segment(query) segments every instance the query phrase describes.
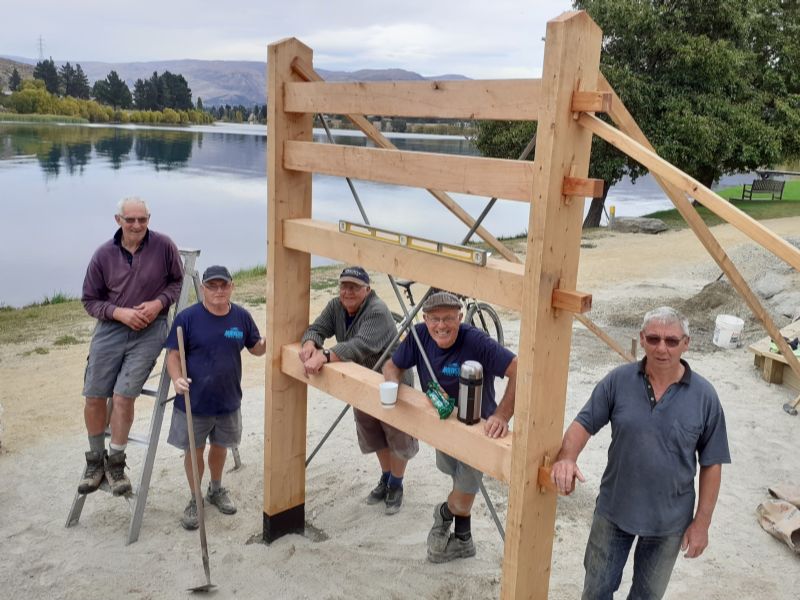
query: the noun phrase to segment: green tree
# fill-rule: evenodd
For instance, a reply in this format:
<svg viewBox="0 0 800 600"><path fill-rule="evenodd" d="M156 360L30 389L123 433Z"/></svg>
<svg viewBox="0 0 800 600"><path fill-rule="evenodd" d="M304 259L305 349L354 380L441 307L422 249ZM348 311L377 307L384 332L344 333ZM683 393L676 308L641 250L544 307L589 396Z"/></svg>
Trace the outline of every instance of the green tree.
<svg viewBox="0 0 800 600"><path fill-rule="evenodd" d="M709 187L724 174L749 171L800 156L800 51L796 48L800 33L798 2L789 0L601 0L575 0L574 7L586 10L603 30L602 71L660 155Z"/></svg>
<svg viewBox="0 0 800 600"><path fill-rule="evenodd" d="M9 77L9 87L10 91L15 92L20 90L22 81L21 77L16 67L14 67Z"/></svg>
<svg viewBox="0 0 800 600"><path fill-rule="evenodd" d="M129 109L132 105L132 96L130 90L127 85L118 75L116 71L112 70L105 79L96 81L93 90L93 96L101 103L112 106L116 109Z"/></svg>
<svg viewBox="0 0 800 600"><path fill-rule="evenodd" d="M203 105L201 97L198 96L196 104L196 109L200 111L204 110L203 109Z"/></svg>
<svg viewBox="0 0 800 600"><path fill-rule="evenodd" d="M91 95L91 89L89 85L88 79L80 64L76 64L71 93L66 94L81 99L89 99Z"/></svg>
<svg viewBox="0 0 800 600"><path fill-rule="evenodd" d="M58 71L51 56L48 60L43 60L36 63L33 74L34 78L41 80L45 83L45 88L50 94L57 95L60 93L60 81Z"/></svg>

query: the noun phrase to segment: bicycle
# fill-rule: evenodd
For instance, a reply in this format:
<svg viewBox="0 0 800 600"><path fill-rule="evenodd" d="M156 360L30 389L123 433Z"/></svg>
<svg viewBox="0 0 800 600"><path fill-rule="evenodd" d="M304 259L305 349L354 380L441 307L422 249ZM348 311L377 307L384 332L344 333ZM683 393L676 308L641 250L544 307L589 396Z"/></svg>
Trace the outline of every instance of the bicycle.
<svg viewBox="0 0 800 600"><path fill-rule="evenodd" d="M481 329L501 345L504 345L504 337L502 325L499 315L491 305L460 294L454 293L465 305L466 312L464 321ZM403 289L412 310L416 304L411 289L415 281L400 279L395 279L395 283ZM405 318L401 315L393 311L392 315L399 328Z"/></svg>

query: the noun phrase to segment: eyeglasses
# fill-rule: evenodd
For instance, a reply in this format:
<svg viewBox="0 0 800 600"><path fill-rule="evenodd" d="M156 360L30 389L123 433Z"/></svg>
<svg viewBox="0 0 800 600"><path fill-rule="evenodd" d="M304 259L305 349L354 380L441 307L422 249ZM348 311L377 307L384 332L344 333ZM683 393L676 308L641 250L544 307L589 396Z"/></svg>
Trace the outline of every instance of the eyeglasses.
<svg viewBox="0 0 800 600"><path fill-rule="evenodd" d="M647 344L651 346L657 346L663 341L667 347L674 348L678 346L683 340L687 336L675 337L662 337L655 335L645 335L644 338Z"/></svg>
<svg viewBox="0 0 800 600"><path fill-rule="evenodd" d="M204 287L205 287L211 291L222 291L226 290L231 286L231 282L223 282L221 283L203 283Z"/></svg>
<svg viewBox="0 0 800 600"><path fill-rule="evenodd" d="M450 315L442 318L428 315L424 315L425 321L433 325L445 324L446 325L451 325L459 321L459 317Z"/></svg>
<svg viewBox="0 0 800 600"><path fill-rule="evenodd" d="M120 219L124 221L127 224L131 225L138 222L138 224L146 224L149 219L149 215L144 217L128 217L120 216Z"/></svg>

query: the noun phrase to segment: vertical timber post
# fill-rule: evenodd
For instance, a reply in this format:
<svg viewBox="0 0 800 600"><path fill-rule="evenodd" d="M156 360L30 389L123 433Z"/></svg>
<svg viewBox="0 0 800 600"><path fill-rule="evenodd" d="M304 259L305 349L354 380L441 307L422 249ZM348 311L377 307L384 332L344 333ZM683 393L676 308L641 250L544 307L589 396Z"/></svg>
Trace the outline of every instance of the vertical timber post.
<svg viewBox="0 0 800 600"><path fill-rule="evenodd" d="M592 136L573 119L571 105L572 91L597 89L602 32L585 12L568 12L549 22L547 27L536 145L523 295L512 465L501 595L504 599L547 599L556 511L556 496L552 493L540 493L536 475L546 453L554 457L562 438L573 315L565 311L555 311L551 306L552 293L561 281L565 289L574 289L576 284L584 203L578 202L564 203L561 193L563 177L587 177Z"/></svg>
<svg viewBox="0 0 800 600"><path fill-rule="evenodd" d="M312 115L284 113L283 90L285 82L300 80L292 72L291 63L298 56L311 65L313 56L311 50L293 37L268 46L268 127L267 180L268 185L267 248L267 337L264 430L264 478L263 539L268 543L288 533L303 533L304 524L307 386L282 373L280 363L282 346L299 340L308 324L310 288L310 254L286 249L283 245L283 222L286 218L311 218L311 174L286 170L283 165L283 147L286 140L312 141Z"/></svg>

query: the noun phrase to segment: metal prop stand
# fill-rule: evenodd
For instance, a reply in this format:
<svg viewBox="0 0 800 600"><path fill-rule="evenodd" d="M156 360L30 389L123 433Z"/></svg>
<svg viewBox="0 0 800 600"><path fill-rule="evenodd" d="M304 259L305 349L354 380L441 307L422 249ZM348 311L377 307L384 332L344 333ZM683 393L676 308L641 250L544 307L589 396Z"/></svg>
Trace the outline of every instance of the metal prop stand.
<svg viewBox="0 0 800 600"><path fill-rule="evenodd" d="M406 330L410 329L431 378L438 384L438 380L414 327L411 327L414 318L432 292L430 288L409 313L395 280L392 275L387 275L404 315L403 321L399 324L397 333L382 355L378 360L372 370L380 371L391 350ZM308 465L350 408L348 403L307 458L305 465ZM502 539L505 540L505 532L491 500L481 480L480 487L481 492ZM493 207L497 199L492 197L460 244L467 244L469 240ZM371 225L358 194L350 178L345 177L363 220L366 225ZM534 135L518 159L525 160L535 148L536 136ZM318 114L319 119L325 131L329 143L336 144L323 114Z"/></svg>

